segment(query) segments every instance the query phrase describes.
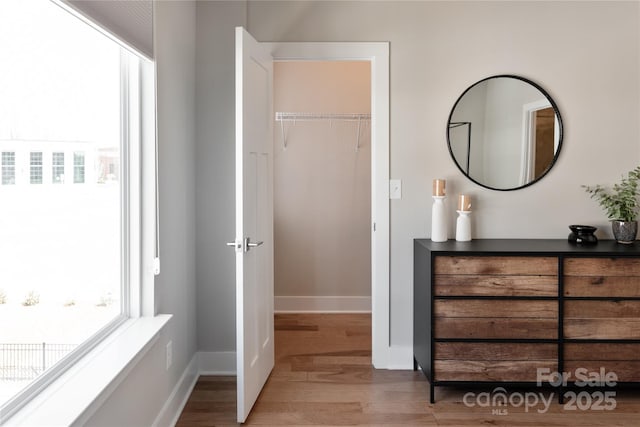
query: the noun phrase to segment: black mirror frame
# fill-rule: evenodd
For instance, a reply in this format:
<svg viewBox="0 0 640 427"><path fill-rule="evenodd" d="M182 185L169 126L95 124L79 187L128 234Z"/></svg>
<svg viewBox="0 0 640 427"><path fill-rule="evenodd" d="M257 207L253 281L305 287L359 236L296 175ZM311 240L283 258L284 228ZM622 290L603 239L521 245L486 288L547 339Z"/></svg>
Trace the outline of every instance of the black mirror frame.
<svg viewBox="0 0 640 427"><path fill-rule="evenodd" d="M556 163L562 148L564 133L564 127L561 115L555 102L545 89L536 83L526 78L516 75L502 74L487 77L476 82L469 86L458 98L454 104L448 117L446 133L447 141L447 146L452 159L458 168L466 178L480 186L491 190L500 191L512 191L525 188L537 182L547 175ZM559 126L559 136L558 147L554 156L551 162L545 171L537 178L521 186L510 188L495 188L479 182L469 176L469 175L458 162L454 155L451 147L450 132L452 121L452 117L457 106L466 93L478 84L494 78L510 78L522 81L534 87L542 93L551 105L557 118Z"/></svg>

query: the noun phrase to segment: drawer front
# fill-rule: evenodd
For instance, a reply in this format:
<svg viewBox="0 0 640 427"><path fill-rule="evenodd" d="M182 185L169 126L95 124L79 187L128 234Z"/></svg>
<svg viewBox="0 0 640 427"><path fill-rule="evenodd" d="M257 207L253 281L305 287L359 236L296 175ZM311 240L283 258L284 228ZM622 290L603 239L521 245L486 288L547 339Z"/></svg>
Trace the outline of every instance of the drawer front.
<svg viewBox="0 0 640 427"><path fill-rule="evenodd" d="M488 318L441 318L437 320L435 327L435 337L445 339L449 338L494 339L556 339L558 336L558 319L519 318Z"/></svg>
<svg viewBox="0 0 640 427"><path fill-rule="evenodd" d="M579 297L640 297L640 260L631 258L566 258L564 262L564 295Z"/></svg>
<svg viewBox="0 0 640 427"><path fill-rule="evenodd" d="M558 278L557 257L491 257L457 256L437 256L434 262L434 294L440 296L557 296L558 284Z"/></svg>
<svg viewBox="0 0 640 427"><path fill-rule="evenodd" d="M553 275L461 275L436 275L434 282L434 292L436 296L543 296L554 297L558 295L558 277Z"/></svg>
<svg viewBox="0 0 640 427"><path fill-rule="evenodd" d="M565 301L564 312L565 319L578 319L623 318L640 318L640 300L616 300L612 301L592 300L572 300Z"/></svg>
<svg viewBox="0 0 640 427"><path fill-rule="evenodd" d="M640 277L630 276L612 276L606 275L584 276L573 276L565 275L564 282L564 295L571 297L640 297ZM601 273L609 273L604 271Z"/></svg>
<svg viewBox="0 0 640 427"><path fill-rule="evenodd" d="M436 381L536 381L537 368L548 368L552 371L557 371L557 344L520 343L435 343L434 377Z"/></svg>
<svg viewBox="0 0 640 427"><path fill-rule="evenodd" d="M640 277L640 261L636 258L566 258L564 261L564 276L594 276L599 277L604 275L608 276L631 277Z"/></svg>
<svg viewBox="0 0 640 427"><path fill-rule="evenodd" d="M640 301L620 300L622 301L565 301L564 318L564 337L571 339L640 339Z"/></svg>
<svg viewBox="0 0 640 427"><path fill-rule="evenodd" d="M461 300L442 299L434 301L434 313L436 318L460 318L473 317L480 318L484 317L493 318L545 318L558 319L558 302L549 300Z"/></svg>
<svg viewBox="0 0 640 427"><path fill-rule="evenodd" d="M570 339L640 339L640 319L624 319L603 318L599 319L567 319L564 323L564 337Z"/></svg>
<svg viewBox="0 0 640 427"><path fill-rule="evenodd" d="M537 380L537 373L539 368L545 368L552 372L556 371L558 367L557 361L547 360L539 361L535 360L527 361L487 361L453 360L436 360L434 363L434 375L435 381L507 381L522 382L529 381L533 382Z"/></svg>
<svg viewBox="0 0 640 427"><path fill-rule="evenodd" d="M575 377L575 369L586 369L587 375L590 373L600 373L601 366L607 372L614 372L618 378L617 382L627 382L640 381L640 361L638 357L640 353L640 344L602 343L566 343L564 348L565 366L564 371L571 373Z"/></svg>
<svg viewBox="0 0 640 427"><path fill-rule="evenodd" d="M572 374L572 377L575 377L574 373L579 369L583 370L587 376L591 373L600 373L603 367L606 373L611 372L615 373L618 379L616 382L636 382L640 381L640 361L636 360L632 361L616 361L606 360L604 361L565 361L564 367L564 371Z"/></svg>
<svg viewBox="0 0 640 427"><path fill-rule="evenodd" d="M434 262L434 271L435 275L444 274L483 275L528 275L532 276L543 275L548 275L557 276L558 272L558 261L556 257L528 257L506 256L491 257L465 256L437 256Z"/></svg>
<svg viewBox="0 0 640 427"><path fill-rule="evenodd" d="M564 357L566 361L639 361L640 349L640 344L634 343L579 343L572 342L564 344Z"/></svg>
<svg viewBox="0 0 640 427"><path fill-rule="evenodd" d="M435 344L435 360L454 360L497 361L521 361L546 360L557 361L558 349L558 345L554 343L494 343L472 342L439 342Z"/></svg>
<svg viewBox="0 0 640 427"><path fill-rule="evenodd" d="M502 338L506 339L523 338L557 338L558 318L558 305L556 301L522 300L436 300L434 304L435 326L435 338Z"/></svg>

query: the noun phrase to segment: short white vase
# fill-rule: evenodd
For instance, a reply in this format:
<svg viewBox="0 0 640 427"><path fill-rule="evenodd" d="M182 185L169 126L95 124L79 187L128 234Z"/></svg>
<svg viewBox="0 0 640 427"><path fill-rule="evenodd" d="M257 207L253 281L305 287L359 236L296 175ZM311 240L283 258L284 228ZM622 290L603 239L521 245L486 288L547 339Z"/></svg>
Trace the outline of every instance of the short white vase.
<svg viewBox="0 0 640 427"><path fill-rule="evenodd" d="M470 211L457 211L458 217L456 223L456 241L464 242L471 241L471 230Z"/></svg>

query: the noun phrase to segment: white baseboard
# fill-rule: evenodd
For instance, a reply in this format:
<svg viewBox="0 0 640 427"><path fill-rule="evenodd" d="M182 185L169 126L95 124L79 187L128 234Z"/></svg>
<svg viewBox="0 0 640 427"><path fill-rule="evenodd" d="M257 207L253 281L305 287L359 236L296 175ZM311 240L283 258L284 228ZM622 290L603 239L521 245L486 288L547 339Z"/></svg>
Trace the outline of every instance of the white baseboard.
<svg viewBox="0 0 640 427"><path fill-rule="evenodd" d="M274 301L274 311L277 313L303 313L307 312L340 313L371 313L371 296L275 296Z"/></svg>
<svg viewBox="0 0 640 427"><path fill-rule="evenodd" d="M198 352L198 369L199 375L236 375L236 351L231 352Z"/></svg>
<svg viewBox="0 0 640 427"><path fill-rule="evenodd" d="M154 427L175 426L195 386L198 379L201 375L236 375L236 352L197 352L187 366L161 410L152 425Z"/></svg>
<svg viewBox="0 0 640 427"><path fill-rule="evenodd" d="M388 348L387 359L387 363L385 368L391 370L413 370L413 346L391 346Z"/></svg>
<svg viewBox="0 0 640 427"><path fill-rule="evenodd" d="M163 406L160 412L152 425L154 427L175 426L192 392L199 377L198 366L198 353L196 353L184 371L181 377L178 381L169 397Z"/></svg>

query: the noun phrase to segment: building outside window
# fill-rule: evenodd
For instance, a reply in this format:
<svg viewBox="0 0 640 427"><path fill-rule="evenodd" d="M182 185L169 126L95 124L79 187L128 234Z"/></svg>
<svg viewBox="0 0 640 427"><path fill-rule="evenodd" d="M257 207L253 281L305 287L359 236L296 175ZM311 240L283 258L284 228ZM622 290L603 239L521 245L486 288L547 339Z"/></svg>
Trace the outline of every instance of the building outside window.
<svg viewBox="0 0 640 427"><path fill-rule="evenodd" d="M85 183L85 157L84 152L74 152L74 183Z"/></svg>
<svg viewBox="0 0 640 427"><path fill-rule="evenodd" d="M42 152L30 152L30 184L42 184L43 180L43 159Z"/></svg>
<svg viewBox="0 0 640 427"><path fill-rule="evenodd" d="M1 162L2 176L2 185L8 185L15 184L15 152L2 152Z"/></svg>
<svg viewBox="0 0 640 427"><path fill-rule="evenodd" d="M52 155L52 183L57 184L64 183L65 164L64 163L64 152L53 152Z"/></svg>

